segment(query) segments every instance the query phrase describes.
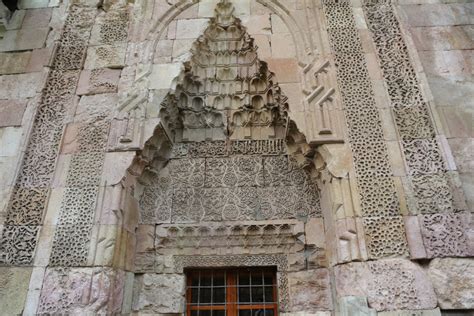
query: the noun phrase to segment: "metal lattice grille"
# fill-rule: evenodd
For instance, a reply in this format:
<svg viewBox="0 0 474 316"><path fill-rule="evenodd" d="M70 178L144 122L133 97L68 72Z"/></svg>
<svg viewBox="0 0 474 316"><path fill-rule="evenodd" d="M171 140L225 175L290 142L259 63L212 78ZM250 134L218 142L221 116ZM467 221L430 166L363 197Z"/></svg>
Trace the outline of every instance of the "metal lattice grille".
<svg viewBox="0 0 474 316"><path fill-rule="evenodd" d="M277 287L276 274L274 269L264 268L247 268L245 269L194 270L187 271L187 315L196 316L276 316L278 313Z"/></svg>

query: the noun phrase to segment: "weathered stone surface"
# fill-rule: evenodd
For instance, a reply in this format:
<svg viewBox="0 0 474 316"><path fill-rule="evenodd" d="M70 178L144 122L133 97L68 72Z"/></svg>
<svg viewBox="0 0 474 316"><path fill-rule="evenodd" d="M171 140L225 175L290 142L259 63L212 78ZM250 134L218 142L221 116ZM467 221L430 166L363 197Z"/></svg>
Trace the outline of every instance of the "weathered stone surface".
<svg viewBox="0 0 474 316"><path fill-rule="evenodd" d="M22 124L22 120L26 107L26 101L18 100L0 100L0 127L15 126L19 126Z"/></svg>
<svg viewBox="0 0 474 316"><path fill-rule="evenodd" d="M163 275L153 274L143 274L145 275L135 277L135 289L136 297L134 297L133 310L148 313L161 313L165 314L170 313L183 313L185 305L185 279L184 275L168 274Z"/></svg>
<svg viewBox="0 0 474 316"><path fill-rule="evenodd" d="M428 268L428 274L431 280L438 299L438 303L441 309L474 309L474 259L470 258L442 258L444 259L437 258L432 260Z"/></svg>
<svg viewBox="0 0 474 316"><path fill-rule="evenodd" d="M429 258L455 256L462 256L462 257L474 255L474 247L468 243L468 233L471 228L470 226L472 215L470 212L459 212L457 213L444 213L420 215L419 219L421 226L421 230L426 251Z"/></svg>
<svg viewBox="0 0 474 316"><path fill-rule="evenodd" d="M423 238L421 232L421 228L419 222L418 217L414 216L405 216L404 219L407 237L408 247L409 245L410 257L413 259L418 259L427 258L425 247L423 243Z"/></svg>
<svg viewBox="0 0 474 316"><path fill-rule="evenodd" d="M430 281L423 271L418 265L407 260L399 259L390 259L364 263L352 263L335 267L337 297L352 296L367 297L369 306L379 311L392 310L415 309L433 309L436 305L436 297Z"/></svg>
<svg viewBox="0 0 474 316"><path fill-rule="evenodd" d="M316 269L318 270L313 270L290 273L289 272L288 277L290 296L290 307L292 311L302 311L309 313L321 310L331 310L332 308L331 292L330 288L329 271L326 269Z"/></svg>
<svg viewBox="0 0 474 316"><path fill-rule="evenodd" d="M18 155L22 138L22 128L14 127L6 127L4 128L0 128L0 157L5 156L14 156Z"/></svg>
<svg viewBox="0 0 474 316"><path fill-rule="evenodd" d="M0 298L1 314L6 315L18 315L22 313L23 308L27 294L32 268L0 267Z"/></svg>
<svg viewBox="0 0 474 316"><path fill-rule="evenodd" d="M441 316L441 313L439 308L435 308L437 309L429 310L407 310L401 311L403 310L395 311L384 312L380 312L376 315L381 316Z"/></svg>
<svg viewBox="0 0 474 316"><path fill-rule="evenodd" d="M0 89L0 99L22 99L32 97L36 95L38 88L42 87L43 80L43 74L39 73L33 73L29 74L24 74L12 75L0 76L0 85L3 89Z"/></svg>
<svg viewBox="0 0 474 316"><path fill-rule="evenodd" d="M179 74L181 70L181 66L178 62L173 64L162 64L154 65L152 72L150 76L150 84L149 89L168 89L172 86L172 82Z"/></svg>
<svg viewBox="0 0 474 316"><path fill-rule="evenodd" d="M122 303L122 296L124 277L124 272L114 270L107 268L97 268L67 269L60 268L56 269L48 269L46 273L41 294L38 313L53 314L75 314L80 315L116 313L120 311Z"/></svg>
<svg viewBox="0 0 474 316"><path fill-rule="evenodd" d="M340 316L375 316L378 314L375 310L368 307L367 299L364 297L350 296L346 296L338 299L338 304Z"/></svg>
<svg viewBox="0 0 474 316"><path fill-rule="evenodd" d="M76 93L79 95L88 95L104 93L112 93L117 91L117 87L121 71L120 70L104 69L95 69L90 71L84 70L81 74L79 81L78 87Z"/></svg>
<svg viewBox="0 0 474 316"><path fill-rule="evenodd" d="M112 45L107 45L93 46L88 48L87 52L87 56L84 67L86 69L111 68L121 68L125 66L126 46L125 44L114 44Z"/></svg>
<svg viewBox="0 0 474 316"><path fill-rule="evenodd" d="M0 74L10 74L21 73L25 72L29 62L31 56L31 52L27 51L29 52L0 53Z"/></svg>
<svg viewBox="0 0 474 316"><path fill-rule="evenodd" d="M201 35L205 29L208 25L208 19L189 19L185 20L178 20L177 22L176 35L176 39L194 39Z"/></svg>
<svg viewBox="0 0 474 316"><path fill-rule="evenodd" d="M38 48L42 48L46 40L49 31L49 27L37 27L33 33L31 29L27 29L13 30L5 32L3 39L0 40L0 51L6 52L11 51L18 51L34 49Z"/></svg>

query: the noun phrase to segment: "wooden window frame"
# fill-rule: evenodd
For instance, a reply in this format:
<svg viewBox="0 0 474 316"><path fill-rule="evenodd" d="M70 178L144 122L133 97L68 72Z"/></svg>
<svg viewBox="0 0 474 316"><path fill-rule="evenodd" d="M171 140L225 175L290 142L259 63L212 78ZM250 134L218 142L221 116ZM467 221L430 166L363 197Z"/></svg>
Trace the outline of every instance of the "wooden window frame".
<svg viewBox="0 0 474 316"><path fill-rule="evenodd" d="M258 309L273 310L273 315L278 316L278 287L277 282L276 269L263 267L246 267L244 268L231 268L201 269L187 269L185 272L187 278L186 301L186 315L191 316L191 312L201 310L209 311L214 310L222 310L226 311L226 316L239 316L239 310L249 310ZM238 299L238 294L237 275L242 272L247 272L251 273L254 271L261 271L266 274L271 275L272 279L273 299L273 303L255 304L239 304ZM221 305L206 305L192 306L192 281L197 275L199 278L199 273L213 273L216 272L221 272L225 274L225 281L226 297L225 304Z"/></svg>

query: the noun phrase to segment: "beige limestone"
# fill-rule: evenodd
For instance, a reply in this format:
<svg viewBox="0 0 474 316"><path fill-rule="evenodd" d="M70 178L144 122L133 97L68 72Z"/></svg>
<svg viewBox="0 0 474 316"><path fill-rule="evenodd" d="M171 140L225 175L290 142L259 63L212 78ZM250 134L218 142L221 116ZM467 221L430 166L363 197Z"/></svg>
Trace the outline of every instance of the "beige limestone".
<svg viewBox="0 0 474 316"><path fill-rule="evenodd" d="M153 69L150 76L150 80L149 89L166 89L173 85L173 81L180 73L182 67L180 63L174 63L170 64L161 64L153 65Z"/></svg>
<svg viewBox="0 0 474 316"><path fill-rule="evenodd" d="M14 127L5 127L0 129L0 157L17 156L19 151L22 139L22 128Z"/></svg>
<svg viewBox="0 0 474 316"><path fill-rule="evenodd" d="M175 39L195 39L202 34L208 25L209 19L185 19L177 21L176 35Z"/></svg>
<svg viewBox="0 0 474 316"><path fill-rule="evenodd" d="M108 68L121 68L125 66L126 44L115 44L111 45L90 46L87 51L87 56L84 67L85 69Z"/></svg>
<svg viewBox="0 0 474 316"><path fill-rule="evenodd" d="M305 225L306 244L314 245L319 248L325 248L326 243L325 240L325 234L324 223L323 219L319 218L311 218Z"/></svg>
<svg viewBox="0 0 474 316"><path fill-rule="evenodd" d="M438 298L438 303L441 309L470 309L474 308L474 293L472 290L474 287L474 260L471 258L436 258L430 262L428 269L428 274L433 284L434 289Z"/></svg>
<svg viewBox="0 0 474 316"><path fill-rule="evenodd" d="M38 90L42 88L44 78L44 74L40 73L33 73L29 74L23 74L0 76L0 85L3 89L0 89L0 99L7 99L11 100L29 98L35 96Z"/></svg>
<svg viewBox="0 0 474 316"><path fill-rule="evenodd" d="M184 275L168 274L163 275L155 274L143 274L145 275L135 277L135 286L137 290L137 295L134 299L133 308L134 311L141 311L147 313L161 313L165 314L176 313L180 313L184 312L185 302L184 298L185 290L185 279Z"/></svg>
<svg viewBox="0 0 474 316"><path fill-rule="evenodd" d="M271 35L271 39L272 57L275 58L292 58L296 56L296 51L292 35L288 33L280 33ZM293 45L288 45L288 43L293 43Z"/></svg>
<svg viewBox="0 0 474 316"><path fill-rule="evenodd" d="M26 72L26 69L30 60L32 54L29 50L25 52L20 52L0 53L0 74L4 75L5 74L11 74L22 73Z"/></svg>
<svg viewBox="0 0 474 316"><path fill-rule="evenodd" d="M132 152L126 152L108 153L105 155L103 172L101 181L104 185L113 186L117 184L121 181L125 174L127 169L132 163L135 156L135 152L131 151Z"/></svg>
<svg viewBox="0 0 474 316"><path fill-rule="evenodd" d="M377 312L373 309L369 308L366 297L346 296L338 299L338 308L340 316L376 316Z"/></svg>
<svg viewBox="0 0 474 316"><path fill-rule="evenodd" d="M429 310L406 310L402 311L402 310L398 311L380 312L379 311L378 316L441 316L441 313L439 308L435 308L437 309Z"/></svg>
<svg viewBox="0 0 474 316"><path fill-rule="evenodd" d="M21 314L27 294L32 269L28 268L0 267L0 299L1 313L8 315L16 315Z"/></svg>
<svg viewBox="0 0 474 316"><path fill-rule="evenodd" d="M3 39L0 40L0 51L6 52L13 51L29 50L30 49L42 48L45 42L49 32L49 27L37 27L33 33L31 29L27 29L13 30L5 32Z"/></svg>

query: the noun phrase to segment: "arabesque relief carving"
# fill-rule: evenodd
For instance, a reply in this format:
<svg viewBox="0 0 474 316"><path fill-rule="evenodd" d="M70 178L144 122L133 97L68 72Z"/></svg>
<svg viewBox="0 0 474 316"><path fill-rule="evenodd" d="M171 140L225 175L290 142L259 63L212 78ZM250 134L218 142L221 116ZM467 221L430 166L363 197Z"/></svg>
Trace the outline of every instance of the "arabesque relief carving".
<svg viewBox="0 0 474 316"><path fill-rule="evenodd" d="M417 203L418 213L433 213L458 210L464 206L456 205L453 198L455 187L450 184L446 164L437 139L428 104L423 94L418 77L412 64L408 49L402 34L398 20L389 1L364 1L363 7L367 16L368 26L374 41L385 81L387 86L398 133L401 139L405 161L410 175L410 181ZM441 194L433 194L433 192L441 192Z"/></svg>
<svg viewBox="0 0 474 316"><path fill-rule="evenodd" d="M163 170L150 169L141 179L145 186L140 200L141 210L141 223L146 224L165 222L179 223L209 221L237 220L301 219L320 216L319 195L316 185L310 175L306 160L307 151L300 150L301 160L287 154L286 137L293 132L293 141L305 142L288 117L288 101L264 61L259 60L254 42L238 19L233 16L233 5L228 1L220 1L216 8L216 16L211 19L208 27L195 43L191 51L192 55L183 72L177 80L176 88L165 99L161 106L160 116L165 129L174 142L171 159Z"/></svg>
<svg viewBox="0 0 474 316"><path fill-rule="evenodd" d="M96 13L95 9L78 6L72 6L64 25L64 29L56 49L55 55L38 110L34 120L30 138L9 204L7 211L7 220L2 236L2 242L0 248L0 263L10 265L28 265L32 264L38 233L42 224L47 200L54 173L56 160L58 154L66 111L73 103L76 87L78 83L80 70L84 61L87 42Z"/></svg>
<svg viewBox="0 0 474 316"><path fill-rule="evenodd" d="M219 154L215 157L199 158L173 158L163 170L150 170L141 177L146 184L140 200L141 209L140 220L143 224L166 222L179 223L208 221L239 220L301 219L320 216L319 195L316 185L308 171L297 165L289 155L239 155L221 156ZM226 146L225 143L193 143L193 150L203 154L207 149L197 149L198 145L207 148L212 148L212 152L223 153L226 149L216 150L217 146ZM178 144L181 152L184 144Z"/></svg>

